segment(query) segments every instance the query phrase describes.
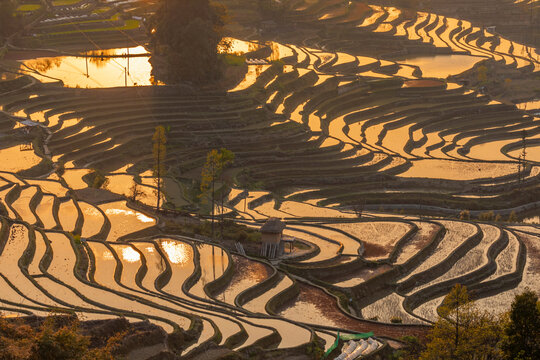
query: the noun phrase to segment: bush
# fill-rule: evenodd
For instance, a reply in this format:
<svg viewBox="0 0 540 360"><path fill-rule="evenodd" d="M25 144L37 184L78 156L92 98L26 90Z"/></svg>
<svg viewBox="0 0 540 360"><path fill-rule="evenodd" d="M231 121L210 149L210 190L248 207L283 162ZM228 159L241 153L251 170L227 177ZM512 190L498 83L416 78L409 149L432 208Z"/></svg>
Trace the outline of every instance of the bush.
<svg viewBox="0 0 540 360"><path fill-rule="evenodd" d="M241 231L238 236L237 240L240 242L245 242L248 238L249 237L246 231Z"/></svg>
<svg viewBox="0 0 540 360"><path fill-rule="evenodd" d="M65 163L62 161L58 161L57 164L56 173L60 176L62 176L65 172Z"/></svg>
<svg viewBox="0 0 540 360"><path fill-rule="evenodd" d="M403 322L401 318L399 317L392 317L390 320L391 323L394 323L399 324Z"/></svg>
<svg viewBox="0 0 540 360"><path fill-rule="evenodd" d="M482 221L491 221L495 219L495 215L493 211L488 211L490 212L484 212L479 214L478 219Z"/></svg>
<svg viewBox="0 0 540 360"><path fill-rule="evenodd" d="M261 237L260 233L254 232L253 232L249 234L248 241L253 242L259 242L261 241Z"/></svg>
<svg viewBox="0 0 540 360"><path fill-rule="evenodd" d="M321 343L320 343L318 338L317 338L311 342L307 345L305 349L306 355L307 355L314 359L321 359L324 354L324 348Z"/></svg>
<svg viewBox="0 0 540 360"><path fill-rule="evenodd" d="M400 340L405 343L404 347L394 353L394 359L407 360L417 360L420 356L421 352L425 349L425 347L416 336L410 336L406 335L408 336L403 336Z"/></svg>
<svg viewBox="0 0 540 360"><path fill-rule="evenodd" d="M470 211L468 210L462 210L459 215L459 219L462 220L470 220Z"/></svg>
<svg viewBox="0 0 540 360"><path fill-rule="evenodd" d="M515 211L512 211L509 216L508 221L509 222L518 222L518 219Z"/></svg>
<svg viewBox="0 0 540 360"><path fill-rule="evenodd" d="M241 66L245 64L245 58L246 57L237 55L231 54L224 54L222 57L224 61L227 65L234 66Z"/></svg>
<svg viewBox="0 0 540 360"><path fill-rule="evenodd" d="M39 327L25 324L21 321L13 322L0 318L0 359L24 360L28 359L51 360L113 360L110 349L116 344L109 342L105 347L91 348L91 339L80 332L78 320L62 316L49 316Z"/></svg>
<svg viewBox="0 0 540 360"><path fill-rule="evenodd" d="M102 172L98 170L95 170L84 176L83 177L83 181L84 181L91 187L97 189L102 188L106 188L109 182L109 180Z"/></svg>
<svg viewBox="0 0 540 360"><path fill-rule="evenodd" d="M81 236L82 235L73 233L72 235L75 243L77 244L81 244Z"/></svg>

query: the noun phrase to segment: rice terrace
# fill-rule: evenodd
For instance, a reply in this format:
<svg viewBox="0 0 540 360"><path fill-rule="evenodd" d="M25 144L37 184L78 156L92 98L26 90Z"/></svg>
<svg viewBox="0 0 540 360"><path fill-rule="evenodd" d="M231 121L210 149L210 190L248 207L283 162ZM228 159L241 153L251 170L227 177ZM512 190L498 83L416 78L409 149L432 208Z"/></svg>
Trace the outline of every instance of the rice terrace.
<svg viewBox="0 0 540 360"><path fill-rule="evenodd" d="M536 0L220 0L215 2L183 0L0 0L0 359L102 359L98 355L38 357L23 355L41 347L39 331L76 328L87 350L106 349L107 359L416 359L469 359L481 359L457 354L458 340L451 356L427 357L432 345L427 345L448 311L449 294L466 288L467 302L479 313L504 317L519 293L540 293L540 2ZM34 329L37 345L1 344L9 327ZM422 349L407 358L417 340ZM496 351L507 352L504 338Z"/></svg>

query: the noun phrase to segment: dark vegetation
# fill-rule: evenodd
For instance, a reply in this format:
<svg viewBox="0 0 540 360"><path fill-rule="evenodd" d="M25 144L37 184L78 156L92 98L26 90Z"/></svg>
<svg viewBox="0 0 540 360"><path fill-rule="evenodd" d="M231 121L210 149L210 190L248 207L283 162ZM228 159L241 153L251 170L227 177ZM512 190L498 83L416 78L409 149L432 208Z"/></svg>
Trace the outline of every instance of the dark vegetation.
<svg viewBox="0 0 540 360"><path fill-rule="evenodd" d="M17 31L20 27L22 23L20 17L15 14L16 4L13 0L0 0L0 43L3 43L6 38L10 35Z"/></svg>
<svg viewBox="0 0 540 360"><path fill-rule="evenodd" d="M75 318L60 316L51 316L45 319L39 318L31 318L12 320L0 318L0 359L13 360L73 360L77 359L86 360L113 360L113 354L117 354L120 347L120 342L125 333L121 331L113 334L107 339L88 335L82 330L79 321Z"/></svg>
<svg viewBox="0 0 540 360"><path fill-rule="evenodd" d="M130 322L124 318L83 321L72 315L61 315L53 314L46 317L31 316L16 318L0 318L0 359L5 360L102 360L125 359L130 353L142 348L163 345L164 350L158 355L160 359L174 358L174 353L179 353L195 339L190 332L177 331L167 335L163 329L146 321L138 322Z"/></svg>
<svg viewBox="0 0 540 360"><path fill-rule="evenodd" d="M171 135L167 143L168 157L157 155L158 179L162 176L161 167L183 184L191 182L192 188L180 189L193 194L195 212L207 215L210 211L200 203L202 198L212 198L212 209L223 200L229 186L222 172L215 173L222 165L207 154L222 146L232 149L237 155L231 177L243 188L270 190L280 197L302 188L317 188L310 194L299 194L295 200L326 199L323 203L356 205L360 203L374 207L383 204L396 211L398 206L419 204L445 207L457 215L464 220L511 221L517 216L515 212L503 216L490 209L502 210L537 200L538 190L535 177L520 185L491 183L491 179L467 182L414 179L410 180L394 177L410 165L409 161L387 173L384 169L393 159L389 156L369 166L372 154L351 161L356 149L346 150L340 145L321 147L325 135L316 140L302 125L293 122L269 126L275 119L275 108L283 102L286 116L302 102L309 101L304 116L318 109L326 120L322 125L326 132L330 122L344 111L359 111L357 98L367 98L375 102L392 99L412 108L430 99L437 111L451 111L455 106L449 100L470 101L479 115L490 99L467 99L460 91L453 91L456 99L450 98L447 90L429 95L420 89L402 89L402 81L362 79L354 92L331 81L318 87L312 87L317 79L313 72L300 77L298 71L284 72L284 65L295 61L290 59L272 67L261 76L253 88L238 96L224 96L201 92L185 94L175 93L176 89L127 89L102 95L104 90L76 90L45 86L30 89L40 95L30 98L23 91L5 99L6 111L15 112L25 106L28 110L51 109L51 114L59 108L81 114L81 124L91 123L97 127L94 133L81 134L79 138L69 139L71 130L56 133L50 147L66 161L73 160L78 165L95 164L98 169L84 178L93 189L106 187L106 174L131 160L148 170L157 153L151 154L147 136L158 123L170 124ZM432 331L428 345L411 336L402 340L409 346L398 356L409 359L531 359L537 357L538 325L537 297L532 293L516 301L509 316L501 319L475 309L463 288L457 288L439 309L440 318ZM179 1L165 0L158 14L164 20L163 28L149 27L153 53L154 77L168 83L209 84L219 79L222 66L217 49L218 30L223 26L224 12L205 1ZM201 237L226 243L236 241L258 248L260 234L255 230L222 218L217 232L212 221L166 221L164 232ZM319 43L329 47L347 45L347 31L358 40L372 36L359 36L344 25L334 26L327 21L328 35L320 31L319 22L315 22L313 34L299 32L298 37L305 46L319 47ZM114 351L102 340L98 346L76 333L83 326L70 325L74 332L70 345L81 356L107 356ZM258 5L264 19L283 19L286 1L260 0ZM435 116L426 120L432 125L441 118L450 123L440 125L441 130L465 131L470 122L467 118L455 123L452 117ZM366 243L364 256L377 256L389 252L377 244ZM320 358L321 345L313 342L303 349L311 358ZM469 194L504 194L496 198L477 199L458 196L465 188ZM350 300L346 294L333 291L345 310ZM89 262L84 256L77 269L84 279ZM44 352L66 346L53 337L56 343L41 348ZM108 135L118 144L114 148L100 142ZM244 58L228 56L225 62L241 64ZM72 233L78 249L82 253L80 234ZM419 2L403 0L399 5L412 8ZM131 201L136 201L141 194L134 184ZM238 359L246 356L231 352L222 358ZM382 119L388 109L384 107L373 112ZM410 110L407 121L415 122L416 110ZM134 348L141 337L131 337L130 349ZM433 185L448 191L439 193L429 191ZM343 42L319 37L343 36ZM352 74L357 74L359 64L350 64ZM207 171L198 183L201 166ZM381 47L382 41L373 41L373 48ZM313 272L327 271L324 267L314 267ZM396 316L390 322L398 324L403 320ZM251 358L260 358L264 356L253 351ZM169 209L178 208L166 202L163 207ZM275 91L274 101L267 97ZM449 105L440 105L446 97ZM259 109L259 101L267 105ZM410 147L423 145L412 142ZM386 192L387 188L401 192ZM477 123L479 129L486 123Z"/></svg>
<svg viewBox="0 0 540 360"><path fill-rule="evenodd" d="M410 360L414 359L435 360L457 359L462 360L476 359L497 360L529 360L538 359L540 355L540 303L537 295L533 291L528 290L516 296L509 312L496 317L488 311L480 311L469 298L466 286L456 285L444 300L442 305L438 309L439 318L428 335L428 342L424 345L417 337L408 336L401 338L406 344L405 349L398 351L394 354L395 359Z"/></svg>
<svg viewBox="0 0 540 360"><path fill-rule="evenodd" d="M218 46L223 36L223 28L225 21L226 9L218 4L211 3L207 0L187 0L183 1L171 0L163 0L155 14L150 19L147 25L149 30L150 46L152 53L151 62L153 66L153 75L155 79L167 83L176 84L186 82L199 85L203 85L217 81L222 76L222 64L217 52Z"/></svg>

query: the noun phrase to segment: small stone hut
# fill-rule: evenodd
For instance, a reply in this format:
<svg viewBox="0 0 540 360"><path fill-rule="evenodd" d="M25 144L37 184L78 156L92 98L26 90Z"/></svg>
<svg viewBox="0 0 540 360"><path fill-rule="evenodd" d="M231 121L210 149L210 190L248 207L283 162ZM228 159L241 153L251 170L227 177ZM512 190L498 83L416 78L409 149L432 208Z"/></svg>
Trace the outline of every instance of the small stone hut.
<svg viewBox="0 0 540 360"><path fill-rule="evenodd" d="M261 227L260 232L262 233L261 256L269 258L275 258L281 256L283 252L282 233L286 226L284 222L277 218L273 217L268 219L265 224Z"/></svg>

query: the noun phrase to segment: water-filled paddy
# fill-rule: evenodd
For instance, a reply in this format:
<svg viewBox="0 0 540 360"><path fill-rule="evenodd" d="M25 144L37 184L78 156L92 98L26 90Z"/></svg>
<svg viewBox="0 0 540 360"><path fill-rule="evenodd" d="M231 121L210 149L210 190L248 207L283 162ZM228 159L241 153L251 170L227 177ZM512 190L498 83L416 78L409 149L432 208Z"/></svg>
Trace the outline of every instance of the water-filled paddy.
<svg viewBox="0 0 540 360"><path fill-rule="evenodd" d="M278 282L275 287L274 287L268 291L243 305L244 308L252 312L265 314L266 312L265 307L267 303L270 299L278 294L282 291L288 288L293 285L292 281L288 276L284 276L283 279Z"/></svg>
<svg viewBox="0 0 540 360"><path fill-rule="evenodd" d="M319 39L302 39L307 47L267 43L272 50L266 61L282 59L285 66L248 65L244 80L239 76L236 94L204 96L182 100L153 96L143 121L132 98L150 89L117 89L109 93L126 92L129 96L113 99L112 106L101 104L101 90L77 91L47 84L20 91L4 105L7 112L46 123L52 133L50 147L66 150L52 159L69 158L64 174L27 182L57 196L45 195L37 206L37 215L47 229L56 227L55 206L61 203L58 220L66 231L82 230L82 239L50 233L53 260L49 270L58 282L39 275L36 282L68 304L94 310L111 305L139 316L150 315L152 320L172 332L168 319L187 326L189 322L176 312L185 311L202 319L201 336L190 350L214 335L213 322L223 334L221 344L240 330L236 320L275 327L282 337L279 347L297 346L311 339L309 330L278 319L250 318L232 307L238 294L266 280L276 269L227 252L216 246L176 240L167 219L161 228L169 234L156 239L150 231L134 234L130 243L114 242L121 237L157 224L155 219L129 208L124 201L106 203L119 197L106 191L87 189L81 177L91 170L70 168L84 164L101 169L110 180L106 190L129 197L137 172L150 169L151 150L137 143L152 126L144 123L165 121L172 131L169 140L170 172L164 189L169 201L181 206L193 201L188 180L198 178L206 146L233 146L239 161L230 172L238 181L234 186L252 189L246 202L231 203L239 218L264 220L269 216L288 218L287 234L309 241L321 251L312 258L287 259L288 264L311 269L326 282L349 288L388 271L397 263L426 272L438 264L469 234L456 234L459 221L445 222L447 237L430 252L421 252L432 242L439 227L408 216L365 211L359 224L348 221L357 216L351 209L364 193L370 198L368 208L376 210L378 197L393 201L420 192L419 199L428 203L438 182L421 178L461 180L465 183L443 181L444 191L465 210L470 202L498 201L497 188L507 187L509 193L515 189L513 178L495 179L515 173L517 164L456 161L467 156L456 151L474 137L465 120L453 127L453 111L469 114L467 104L480 115L503 108L499 99L485 100L453 83L444 90L444 83L427 77L444 77L468 69L483 58L464 55L443 55L415 58L415 50L433 48L426 43L480 55L489 52L493 39L482 45L480 40L457 36L457 29L476 32L472 24L427 13L416 14L354 2L349 5L332 0L332 6L311 12L314 19L324 19L329 29L337 22L344 28L362 26L361 32L388 40L389 53L395 39L411 54L410 64L378 59L375 48L364 54L362 44L353 39ZM85 58L65 58L61 61L39 59L32 63L45 72L65 77L66 86L101 87L133 85L141 68L143 79L137 85L150 84L147 57L130 58L130 78L126 79L127 58L102 59L90 59L87 79ZM302 294L281 311L281 315L304 322L346 328L350 326L333 297L302 290ZM386 321L399 316L407 323L416 321L402 309L403 298L391 292L387 297L365 300L369 305L356 315ZM412 290L418 290L485 265L485 252L497 235L493 233L460 259L448 273ZM293 284L292 278L281 273L274 286L243 306L264 317L268 301ZM510 246L499 255L494 279L516 270L518 238L510 236ZM34 222L29 200L34 193L16 188L6 200L27 223ZM411 226L400 220L414 220L420 229L412 238L399 242L404 247L389 261L372 262L365 269L353 267L386 257ZM48 260L45 238L36 234L36 253L29 265L30 274L40 275L40 259ZM497 150L497 158L483 156L496 151L504 142L473 146L468 156L475 159L503 159L506 155ZM494 59L525 70L526 60L505 55L515 46L503 40ZM248 339L238 347L248 346L271 331L245 323ZM241 54L262 48L257 44L233 39L230 51ZM154 205L153 178L150 170L142 175L147 204ZM219 288L205 286L222 277L233 259L237 266L228 282ZM235 127L222 132L194 121L202 118L210 125L218 125L224 113ZM9 260L1 270L18 275L15 264L23 250L15 254L6 249ZM97 284L122 292L128 299L80 280L93 273ZM7 173L1 196L5 198L13 183L28 184ZM63 99L64 92L96 94L98 101L89 97ZM329 276L324 270L336 266L352 276ZM400 326L368 323L383 334ZM436 301L421 306L419 313L428 312L433 319ZM528 156L535 160L535 138L531 136ZM95 256L87 259L75 250L79 245ZM526 114L509 106L510 120ZM86 238L97 235L112 242L107 245ZM190 277L195 284L187 294L182 287ZM419 79L414 62L418 61L426 79ZM302 255L314 249L300 244L297 248ZM23 244L32 244L32 236L16 238ZM419 254L427 258L419 264L409 260ZM366 247L361 260L358 253L362 244L354 239L359 238ZM193 139L204 139L204 148L198 148ZM459 188L472 179L482 179L463 189ZM331 331L323 337L331 342L336 331ZM14 219L13 210L7 207L4 214ZM535 182L536 168L526 179ZM396 223L382 219L372 217L395 217ZM41 290L27 290L37 299ZM428 156L451 160L415 159ZM259 79L257 92L249 88ZM85 152L86 143L98 145ZM452 150L452 138L461 139ZM335 209L315 204L336 204ZM251 144L244 147L244 133ZM401 173L406 182L392 176ZM237 197L239 189L232 192L230 199ZM503 120L505 109L495 117ZM95 75L108 77L96 82ZM21 309L30 306L22 299ZM416 40L409 48L407 38ZM20 277L16 286L25 287ZM18 302L16 291L9 294Z"/></svg>
<svg viewBox="0 0 540 360"><path fill-rule="evenodd" d="M18 145L9 148L1 149L0 152L0 162L2 166L1 170L11 172L16 172L30 168L38 164L42 161L42 158L36 155L32 148L28 150L24 147Z"/></svg>
<svg viewBox="0 0 540 360"><path fill-rule="evenodd" d="M148 51L141 45L136 47L107 49L94 51L78 56L63 56L39 58L22 62L20 70L35 77L42 82L62 81L64 86L74 88L101 88L131 86L144 86L157 84L151 75L152 67L149 61ZM241 54L258 49L261 45L237 39L226 38L230 46L228 50L229 53Z"/></svg>
<svg viewBox="0 0 540 360"><path fill-rule="evenodd" d="M110 241L115 241L120 237L154 225L156 220L126 206L126 202L119 201L105 204L99 206L104 212L111 222L111 227L108 239Z"/></svg>
<svg viewBox="0 0 540 360"><path fill-rule="evenodd" d="M228 254L220 248L209 244L196 244L197 250L199 252L201 269L201 275L199 281L190 289L190 293L202 298L207 298L206 294L204 290L205 285L221 277L228 266L229 262Z"/></svg>
<svg viewBox="0 0 540 360"><path fill-rule="evenodd" d="M435 178L453 180L468 180L485 178L496 177L512 174L516 172L516 165L509 163L500 163L472 162L448 160L427 159L423 160L412 160L413 166L403 173L398 175L402 177L414 177Z"/></svg>
<svg viewBox="0 0 540 360"><path fill-rule="evenodd" d="M516 107L522 110L528 111L529 110L540 110L540 100L531 100L533 101L524 102L516 104Z"/></svg>
<svg viewBox="0 0 540 360"><path fill-rule="evenodd" d="M95 88L129 86L136 86L151 85L151 66L147 56L132 57L128 58L126 54L134 55L147 53L143 46L132 48L121 48L105 50L91 53L97 57L85 57L65 56L50 58L41 58L25 61L20 70L34 70L38 72L26 71L42 82L62 81L66 87ZM98 57L102 54L108 57Z"/></svg>
<svg viewBox="0 0 540 360"><path fill-rule="evenodd" d="M262 263L254 261L238 256L233 256L233 260L238 271L229 284L229 285L225 291L216 296L218 298L222 301L233 304L235 299L242 291L259 283L268 278L271 273L271 269Z"/></svg>
<svg viewBox="0 0 540 360"><path fill-rule="evenodd" d="M409 58L397 62L420 67L423 77L431 77L444 79L451 75L459 74L473 67L473 66L484 58L467 55L458 55L455 54L451 55L439 55Z"/></svg>

